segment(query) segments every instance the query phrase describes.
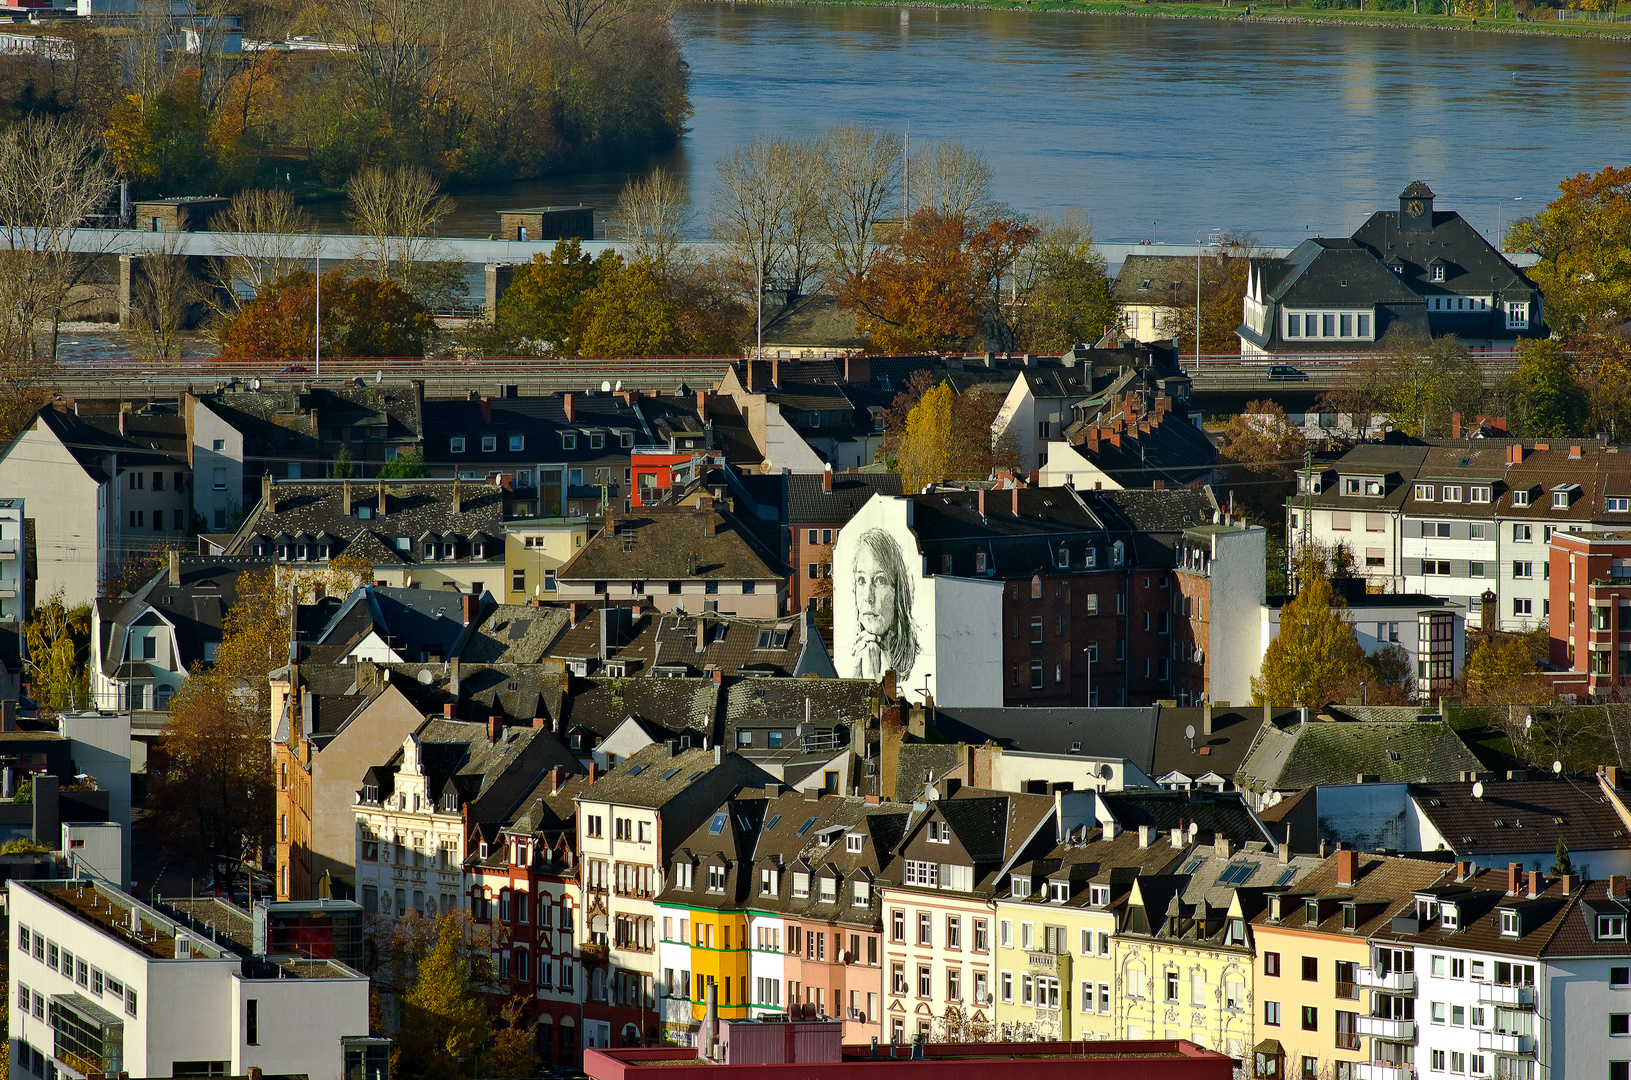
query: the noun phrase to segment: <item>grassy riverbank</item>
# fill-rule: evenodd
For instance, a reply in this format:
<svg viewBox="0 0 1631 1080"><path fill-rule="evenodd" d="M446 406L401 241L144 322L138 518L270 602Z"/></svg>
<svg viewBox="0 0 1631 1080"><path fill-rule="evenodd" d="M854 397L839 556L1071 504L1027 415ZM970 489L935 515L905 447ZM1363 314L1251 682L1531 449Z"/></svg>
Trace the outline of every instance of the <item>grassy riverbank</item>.
<svg viewBox="0 0 1631 1080"><path fill-rule="evenodd" d="M1221 2L1201 3L1164 2L1160 0L949 0L943 3L932 0L774 0L770 2L833 3L858 6L921 7L1069 12L1091 15L1113 15L1138 17L1328 23L1532 35L1588 37L1631 42L1631 22L1614 23L1580 20L1494 18L1415 14L1405 11L1342 10L1296 6L1283 7L1278 3L1251 3L1249 14L1243 0L1232 0L1234 6L1226 7Z"/></svg>

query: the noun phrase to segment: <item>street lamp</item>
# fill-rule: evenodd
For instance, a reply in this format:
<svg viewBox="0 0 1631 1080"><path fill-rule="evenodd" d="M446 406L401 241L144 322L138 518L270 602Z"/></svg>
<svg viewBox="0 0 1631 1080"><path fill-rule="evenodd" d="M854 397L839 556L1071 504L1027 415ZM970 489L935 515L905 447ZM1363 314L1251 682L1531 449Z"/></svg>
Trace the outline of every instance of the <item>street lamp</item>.
<svg viewBox="0 0 1631 1080"><path fill-rule="evenodd" d="M1522 196L1508 198L1497 203L1497 227L1495 239L1497 250L1505 251L1502 221L1505 201L1522 201Z"/></svg>
<svg viewBox="0 0 1631 1080"><path fill-rule="evenodd" d="M1197 249L1196 258L1196 306L1195 371L1199 373L1200 363L1201 333L1201 262L1203 251L1201 243L1202 230L1195 233L1195 240ZM1208 235L1209 243L1222 232L1215 226Z"/></svg>

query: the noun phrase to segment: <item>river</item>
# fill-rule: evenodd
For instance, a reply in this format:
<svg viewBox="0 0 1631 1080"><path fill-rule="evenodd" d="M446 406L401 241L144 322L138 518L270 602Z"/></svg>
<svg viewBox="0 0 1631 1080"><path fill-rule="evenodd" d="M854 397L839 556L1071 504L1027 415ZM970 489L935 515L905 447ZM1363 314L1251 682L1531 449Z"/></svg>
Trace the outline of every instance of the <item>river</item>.
<svg viewBox="0 0 1631 1080"><path fill-rule="evenodd" d="M1631 136L1631 44L1590 39L1238 20L1219 21L945 9L704 3L681 7L676 24L692 73L690 129L677 149L631 169L460 193L450 234L482 237L496 230L498 208L585 200L607 215L628 172L661 163L688 177L697 211L693 232L702 236L717 158L760 132L812 133L844 120L911 129L912 140L957 138L984 149L995 167L997 196L1021 213L1058 215L1075 205L1091 214L1101 240L1192 243L1197 230L1244 229L1270 245L1290 246L1308 234L1346 234L1369 210L1388 207L1409 180L1423 179L1437 192L1439 208L1459 210L1483 231L1541 207L1565 175L1623 163Z"/></svg>

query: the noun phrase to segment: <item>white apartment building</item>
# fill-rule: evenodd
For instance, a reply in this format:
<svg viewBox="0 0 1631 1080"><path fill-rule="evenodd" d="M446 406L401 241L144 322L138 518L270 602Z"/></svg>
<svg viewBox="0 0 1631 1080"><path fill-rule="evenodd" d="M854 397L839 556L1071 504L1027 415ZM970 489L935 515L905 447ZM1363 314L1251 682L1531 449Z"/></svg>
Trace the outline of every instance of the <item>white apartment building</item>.
<svg viewBox="0 0 1631 1080"><path fill-rule="evenodd" d="M268 1074L305 1074L313 1080L340 1080L355 1066L371 1080L383 1080L388 1072L377 1050L387 1045L369 1034L369 979L333 960L295 960L259 955L237 943L217 924L207 929L106 885L89 881L12 881L7 887L11 933L9 965L13 983L8 1017L13 1075L77 1080L90 1074L150 1076L243 1076L254 1068ZM223 912L251 922L246 912L222 904Z"/></svg>
<svg viewBox="0 0 1631 1080"><path fill-rule="evenodd" d="M1328 549L1340 545L1350 553L1355 574L1377 591L1435 595L1462 606L1470 617L1479 612L1485 591L1494 594L1498 629L1527 629L1549 618L1546 544L1557 529L1580 532L1631 524L1631 461L1622 465L1618 451L1593 445L1526 444L1501 440L1467 440L1437 445L1362 444L1331 466L1299 478L1299 491L1287 503L1290 544L1294 550L1305 538Z"/></svg>
<svg viewBox="0 0 1631 1080"><path fill-rule="evenodd" d="M466 836L457 793L432 789L425 762L424 743L438 741L438 732L428 725L405 740L398 756L400 766L394 770L372 768L365 776L355 809L357 828L357 895L365 910L394 921L412 910L428 917L462 908L462 865L467 855Z"/></svg>
<svg viewBox="0 0 1631 1080"><path fill-rule="evenodd" d="M24 524L25 500L18 498L0 499L0 622L19 628L28 607Z"/></svg>

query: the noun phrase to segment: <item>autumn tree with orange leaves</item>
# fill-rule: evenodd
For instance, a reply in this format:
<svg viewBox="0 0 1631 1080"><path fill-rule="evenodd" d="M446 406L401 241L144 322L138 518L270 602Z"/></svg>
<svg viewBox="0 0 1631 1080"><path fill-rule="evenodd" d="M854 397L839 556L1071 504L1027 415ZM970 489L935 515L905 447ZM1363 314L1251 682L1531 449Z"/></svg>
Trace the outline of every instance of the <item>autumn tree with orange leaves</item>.
<svg viewBox="0 0 1631 1080"><path fill-rule="evenodd" d="M423 356L435 325L426 307L395 283L366 277L349 278L343 270L333 270L322 276L322 353L337 357ZM310 271L299 270L267 282L258 294L221 325L221 357L230 359L312 357L317 312L316 279Z"/></svg>

